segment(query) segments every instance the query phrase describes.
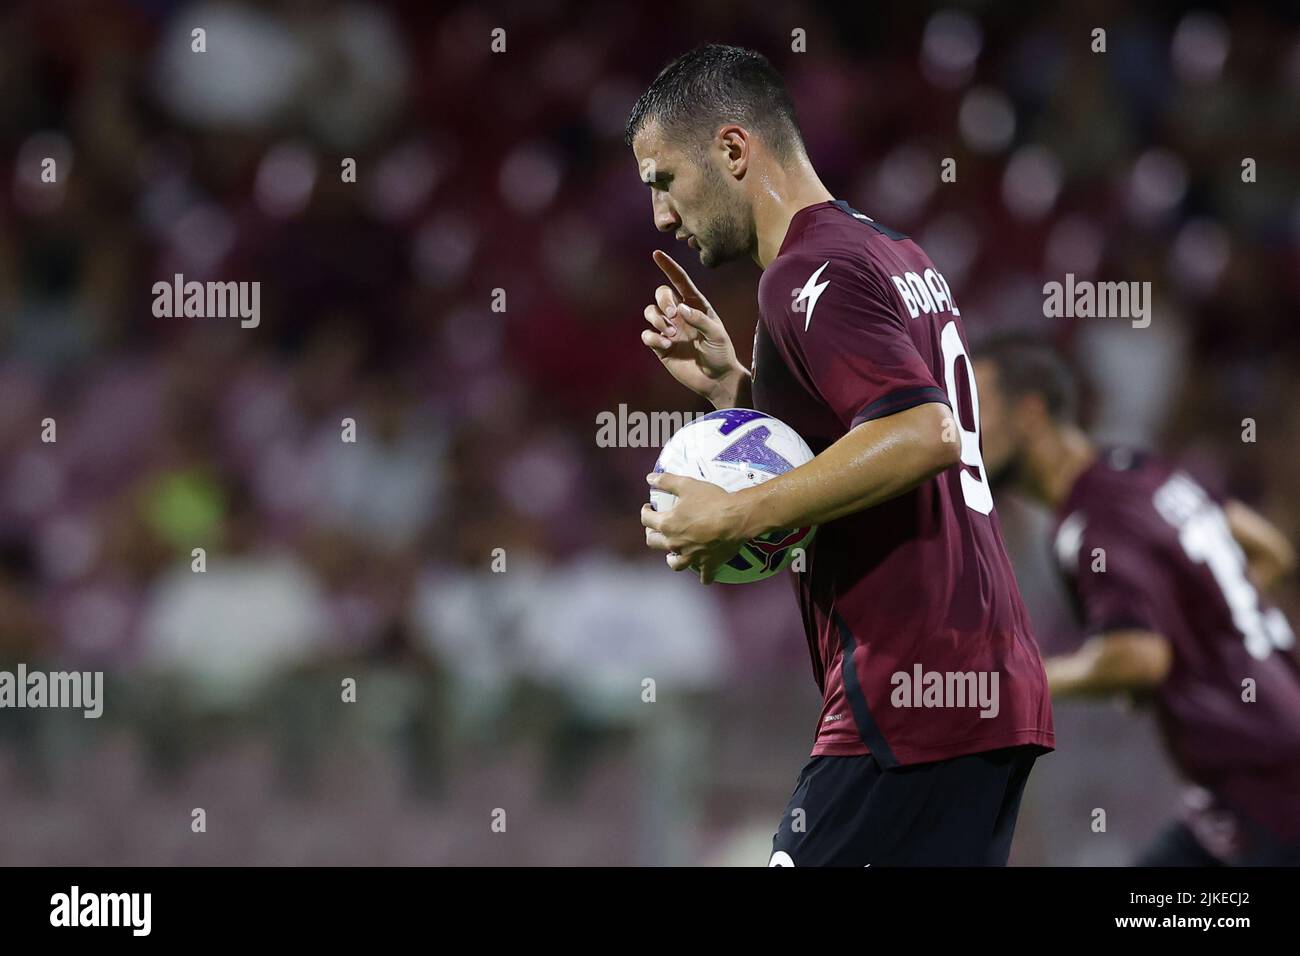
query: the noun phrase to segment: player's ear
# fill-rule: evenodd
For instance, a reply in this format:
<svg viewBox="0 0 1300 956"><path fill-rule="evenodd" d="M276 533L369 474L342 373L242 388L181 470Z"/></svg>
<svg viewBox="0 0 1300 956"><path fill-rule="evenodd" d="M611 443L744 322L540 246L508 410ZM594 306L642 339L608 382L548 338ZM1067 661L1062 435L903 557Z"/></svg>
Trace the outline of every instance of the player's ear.
<svg viewBox="0 0 1300 956"><path fill-rule="evenodd" d="M727 170L737 178L743 177L750 159L750 140L748 131L736 124L729 124L722 127L718 133L717 143L722 152Z"/></svg>

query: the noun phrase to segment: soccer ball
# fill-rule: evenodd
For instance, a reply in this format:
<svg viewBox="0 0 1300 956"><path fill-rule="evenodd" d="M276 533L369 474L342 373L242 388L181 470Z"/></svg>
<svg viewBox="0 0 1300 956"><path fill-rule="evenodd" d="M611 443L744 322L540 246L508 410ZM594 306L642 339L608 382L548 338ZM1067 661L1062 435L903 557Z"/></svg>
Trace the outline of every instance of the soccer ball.
<svg viewBox="0 0 1300 956"><path fill-rule="evenodd" d="M653 471L682 475L710 482L730 492L754 486L811 460L814 456L805 441L785 423L754 410L735 408L714 412L694 420L677 431L663 447ZM747 541L718 571L715 580L724 583L747 583L768 578L789 566L797 549L809 545L817 528L813 527L772 531ZM669 511L676 503L676 496L658 489L651 489L650 500L655 511Z"/></svg>

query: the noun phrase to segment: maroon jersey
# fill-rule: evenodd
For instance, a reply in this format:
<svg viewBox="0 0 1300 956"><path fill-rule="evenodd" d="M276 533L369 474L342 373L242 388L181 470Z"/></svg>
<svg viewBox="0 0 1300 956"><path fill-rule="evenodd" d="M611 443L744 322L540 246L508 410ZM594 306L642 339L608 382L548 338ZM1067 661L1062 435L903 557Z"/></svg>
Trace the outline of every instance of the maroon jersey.
<svg viewBox="0 0 1300 956"><path fill-rule="evenodd" d="M959 313L945 279L911 239L880 226L839 200L806 206L794 216L778 255L765 271L759 285L760 320L755 337L753 395L756 408L789 424L819 453L861 423L933 401L948 404L961 424L962 462L906 494L822 526L809 551L806 570L794 575L816 681L824 696L811 754L848 755L871 753L885 767L937 760L1014 745L1055 746L1044 670L1006 552L980 457L978 403Z"/></svg>
<svg viewBox="0 0 1300 956"><path fill-rule="evenodd" d="M1155 713L1166 744L1181 772L1230 807L1287 839L1300 838L1300 672L1293 654L1294 636L1282 612L1262 599L1247 577L1245 559L1217 499L1188 475L1150 456L1119 447L1102 454L1077 480L1061 509L1055 551L1089 634L1128 630L1156 632L1171 642L1173 657L1170 673L1154 692Z"/></svg>

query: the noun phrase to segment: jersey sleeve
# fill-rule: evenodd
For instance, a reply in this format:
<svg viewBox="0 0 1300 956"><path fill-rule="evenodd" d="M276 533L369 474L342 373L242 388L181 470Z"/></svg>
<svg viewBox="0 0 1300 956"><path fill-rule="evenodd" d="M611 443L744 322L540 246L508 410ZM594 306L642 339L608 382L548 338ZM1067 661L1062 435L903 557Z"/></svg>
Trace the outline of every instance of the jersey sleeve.
<svg viewBox="0 0 1300 956"><path fill-rule="evenodd" d="M786 363L832 409L847 430L866 421L891 415L921 404L936 402L951 405L946 392L939 386L908 331L909 316L895 293L886 287L882 278L854 263L838 259L816 260L808 257L786 256L773 263L763 280L764 317L773 340Z"/></svg>
<svg viewBox="0 0 1300 956"><path fill-rule="evenodd" d="M1160 631L1149 600L1150 582L1157 578L1160 569L1152 566L1154 560L1134 537L1113 524L1102 522L1090 524L1080 516L1071 516L1061 529L1064 536L1071 521L1079 523L1072 540L1079 542L1076 549L1058 535L1058 556L1071 580L1081 609L1085 631L1090 636L1121 630Z"/></svg>

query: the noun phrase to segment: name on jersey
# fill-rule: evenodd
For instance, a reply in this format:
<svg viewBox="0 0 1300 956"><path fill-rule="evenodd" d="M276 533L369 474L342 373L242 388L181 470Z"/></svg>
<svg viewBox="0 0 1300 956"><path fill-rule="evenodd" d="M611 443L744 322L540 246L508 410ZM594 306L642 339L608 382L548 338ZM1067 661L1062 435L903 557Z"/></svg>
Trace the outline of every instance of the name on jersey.
<svg viewBox="0 0 1300 956"><path fill-rule="evenodd" d="M959 317L960 313L954 302L948 283L944 277L933 268L928 268L921 274L911 271L890 277L911 317L916 318L923 314L936 314L944 311Z"/></svg>

